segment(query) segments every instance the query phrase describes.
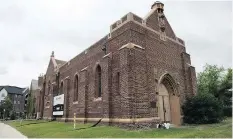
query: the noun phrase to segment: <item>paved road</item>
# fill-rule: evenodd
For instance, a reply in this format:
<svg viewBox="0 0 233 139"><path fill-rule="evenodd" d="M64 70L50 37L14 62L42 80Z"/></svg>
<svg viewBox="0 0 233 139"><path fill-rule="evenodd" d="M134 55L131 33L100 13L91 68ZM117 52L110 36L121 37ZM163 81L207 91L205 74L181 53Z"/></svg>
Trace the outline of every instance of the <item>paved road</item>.
<svg viewBox="0 0 233 139"><path fill-rule="evenodd" d="M18 131L10 126L0 122L0 139L3 138L27 138L27 137L23 135Z"/></svg>

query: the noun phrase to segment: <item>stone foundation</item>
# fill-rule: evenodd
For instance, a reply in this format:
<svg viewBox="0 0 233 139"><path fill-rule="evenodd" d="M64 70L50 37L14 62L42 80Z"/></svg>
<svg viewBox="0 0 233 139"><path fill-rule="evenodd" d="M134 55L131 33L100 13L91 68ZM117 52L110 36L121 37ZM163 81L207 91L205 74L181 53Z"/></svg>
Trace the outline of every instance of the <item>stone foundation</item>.
<svg viewBox="0 0 233 139"><path fill-rule="evenodd" d="M101 125L115 126L123 128L132 129L144 129L155 128L157 123L161 122L159 117L152 117L150 118L144 118L132 119L128 119L110 118L103 118L99 124L98 125L98 126ZM81 123L83 124L88 123L93 124L93 125L98 122L101 118L76 118L76 123ZM64 122L68 122L73 123L74 118L56 118L56 121ZM46 117L42 118L45 119L50 120L51 118Z"/></svg>

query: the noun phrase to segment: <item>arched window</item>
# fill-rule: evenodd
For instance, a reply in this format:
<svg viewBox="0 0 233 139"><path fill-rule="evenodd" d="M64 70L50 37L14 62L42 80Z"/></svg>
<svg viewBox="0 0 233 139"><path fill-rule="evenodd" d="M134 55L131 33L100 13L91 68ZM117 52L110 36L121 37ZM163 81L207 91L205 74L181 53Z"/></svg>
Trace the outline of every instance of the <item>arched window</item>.
<svg viewBox="0 0 233 139"><path fill-rule="evenodd" d="M51 84L49 80L48 85L48 89L47 94L48 96L51 92Z"/></svg>
<svg viewBox="0 0 233 139"><path fill-rule="evenodd" d="M53 95L56 94L56 84L52 84L52 87L51 85Z"/></svg>
<svg viewBox="0 0 233 139"><path fill-rule="evenodd" d="M60 94L61 94L65 93L62 91L64 91L63 86L63 82L61 82L60 90Z"/></svg>
<svg viewBox="0 0 233 139"><path fill-rule="evenodd" d="M116 78L117 82L116 80L117 86L116 85L117 88L117 92L119 95L120 91L120 74L121 73L117 72L117 77Z"/></svg>
<svg viewBox="0 0 233 139"><path fill-rule="evenodd" d="M79 85L78 87L79 82L78 75L75 75L74 84L74 101L78 101L78 91Z"/></svg>
<svg viewBox="0 0 233 139"><path fill-rule="evenodd" d="M102 95L101 81L101 67L98 65L96 69L96 81L95 79L96 83L96 97L101 97Z"/></svg>

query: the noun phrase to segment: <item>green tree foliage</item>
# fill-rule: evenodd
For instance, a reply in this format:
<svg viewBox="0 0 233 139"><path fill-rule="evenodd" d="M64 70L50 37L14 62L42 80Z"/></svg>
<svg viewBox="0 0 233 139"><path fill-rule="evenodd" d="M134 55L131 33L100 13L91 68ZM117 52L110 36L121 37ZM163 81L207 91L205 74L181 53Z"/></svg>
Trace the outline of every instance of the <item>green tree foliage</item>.
<svg viewBox="0 0 233 139"><path fill-rule="evenodd" d="M11 100L8 96L5 98L6 99L1 102L0 111L3 116L1 117L5 117L5 118L10 116L10 113L13 109L13 105ZM4 111L5 109L5 113Z"/></svg>
<svg viewBox="0 0 233 139"><path fill-rule="evenodd" d="M34 94L33 90L30 89L30 91L28 95L28 102L26 107L27 111L27 115L28 117L32 117L35 112L35 110L34 112L35 108L34 110L35 104L33 96L33 92Z"/></svg>
<svg viewBox="0 0 233 139"><path fill-rule="evenodd" d="M209 65L207 64L204 68L203 72L198 73L197 81L198 87L198 91L197 95L191 98L188 98L182 108L184 113L184 122L189 123L211 123L218 122L223 119L224 116L232 116L232 69L229 69L225 70L224 68L216 66L217 65Z"/></svg>
<svg viewBox="0 0 233 139"><path fill-rule="evenodd" d="M3 114L4 114L2 105L0 103L0 119L3 119Z"/></svg>
<svg viewBox="0 0 233 139"><path fill-rule="evenodd" d="M205 68L203 72L198 73L197 79L198 89L198 93L209 93L215 95L213 96L217 96L218 94L218 90L221 83L222 78L221 74L224 72L224 68L220 67L220 69L218 66L214 65L208 65L208 64L203 68Z"/></svg>
<svg viewBox="0 0 233 139"><path fill-rule="evenodd" d="M222 102L224 106L223 105L224 115L227 116L232 116L232 69L228 69L226 74L224 76L220 86L219 92L217 97L218 97L221 102L222 100Z"/></svg>
<svg viewBox="0 0 233 139"><path fill-rule="evenodd" d="M205 67L204 71L199 73L198 76L197 80L198 86L198 94L206 93L211 94L213 94L224 106L224 115L227 116L232 116L232 73L232 69L228 68L230 69L225 70L224 68L216 66L217 65L208 65L208 63Z"/></svg>
<svg viewBox="0 0 233 139"><path fill-rule="evenodd" d="M10 118L11 120L15 120L16 118L16 112L14 111L13 110L10 114Z"/></svg>
<svg viewBox="0 0 233 139"><path fill-rule="evenodd" d="M188 98L184 105L182 106L184 117L184 119L183 119L185 123L194 124L202 124L215 123L220 122L223 118L223 106L219 100L211 94L206 93L202 93L191 98Z"/></svg>

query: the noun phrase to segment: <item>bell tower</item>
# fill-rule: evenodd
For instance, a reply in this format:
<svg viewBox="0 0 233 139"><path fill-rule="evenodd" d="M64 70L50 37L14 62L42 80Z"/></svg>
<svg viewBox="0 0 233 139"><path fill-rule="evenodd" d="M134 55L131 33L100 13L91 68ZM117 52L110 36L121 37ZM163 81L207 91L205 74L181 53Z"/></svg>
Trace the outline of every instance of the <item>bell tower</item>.
<svg viewBox="0 0 233 139"><path fill-rule="evenodd" d="M160 39L165 41L166 40L165 25L165 16L163 12L164 10L164 4L158 1L156 1L151 7L151 9L156 9L156 10L158 14L158 20L160 31Z"/></svg>

